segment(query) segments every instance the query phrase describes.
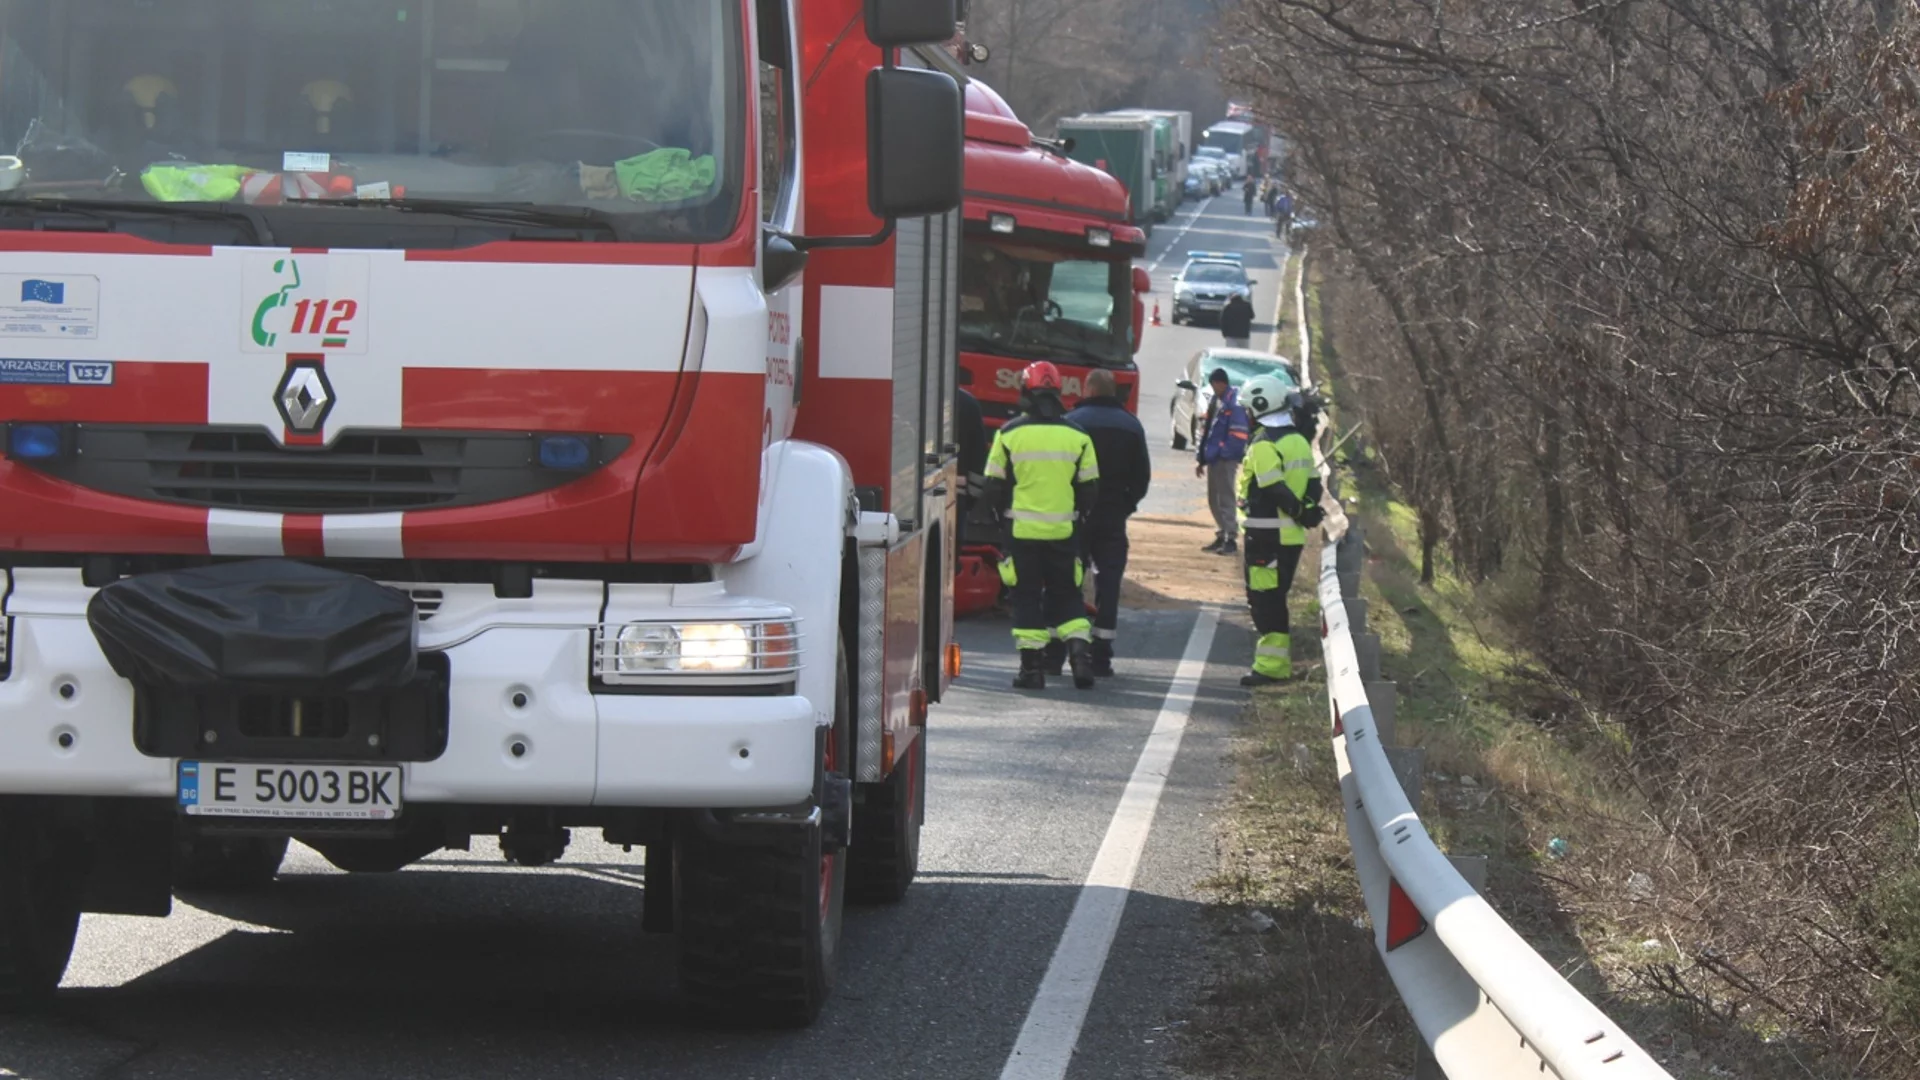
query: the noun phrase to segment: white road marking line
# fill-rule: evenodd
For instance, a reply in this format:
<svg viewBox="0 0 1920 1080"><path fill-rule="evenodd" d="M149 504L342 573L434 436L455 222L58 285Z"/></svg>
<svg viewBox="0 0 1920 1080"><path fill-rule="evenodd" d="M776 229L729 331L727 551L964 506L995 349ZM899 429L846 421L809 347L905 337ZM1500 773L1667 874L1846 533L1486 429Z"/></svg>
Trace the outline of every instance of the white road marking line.
<svg viewBox="0 0 1920 1080"><path fill-rule="evenodd" d="M1167 255L1173 251L1176 244L1193 226L1196 221L1203 215L1214 200L1215 196L1209 196L1195 211L1182 227L1168 240L1167 245L1163 252L1150 263L1147 268L1150 275L1156 272Z"/></svg>
<svg viewBox="0 0 1920 1080"><path fill-rule="evenodd" d="M1129 780L1001 1076L1001 1080L1063 1080L1122 917L1164 787L1186 729L1218 625L1219 613L1209 606L1200 611L1158 717Z"/></svg>

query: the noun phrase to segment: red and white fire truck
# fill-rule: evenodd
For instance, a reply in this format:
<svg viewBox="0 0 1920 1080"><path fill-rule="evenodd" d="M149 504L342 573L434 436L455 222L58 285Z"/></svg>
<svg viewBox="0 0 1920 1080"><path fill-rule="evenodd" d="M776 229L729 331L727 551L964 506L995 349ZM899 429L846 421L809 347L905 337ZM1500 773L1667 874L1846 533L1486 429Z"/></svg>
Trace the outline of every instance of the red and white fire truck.
<svg viewBox="0 0 1920 1080"><path fill-rule="evenodd" d="M1134 361L1144 327L1141 295L1151 290L1147 274L1132 263L1145 252L1145 234L1129 222L1130 206L1125 188L1108 173L1072 160L1050 144L1038 140L1000 96L976 80L966 87L966 178L958 333L961 360L988 426L995 429L1016 414L1020 372L1032 361L1046 359L1061 369L1068 406L1082 395L1082 380L1095 367L1112 371L1130 408L1136 406L1138 374Z"/></svg>
<svg viewBox="0 0 1920 1080"><path fill-rule="evenodd" d="M644 927L678 934L681 985L699 1003L775 1023L810 1020L833 984L844 899L897 899L914 877L923 807L926 714L959 664L950 634L953 427L964 81L942 47L955 33L951 0L228 0L0 0L0 198L0 1007L44 999L62 978L81 911L165 915L173 890L265 887L294 837L348 872L383 872L483 835L526 866L559 859L575 827L645 850Z"/></svg>

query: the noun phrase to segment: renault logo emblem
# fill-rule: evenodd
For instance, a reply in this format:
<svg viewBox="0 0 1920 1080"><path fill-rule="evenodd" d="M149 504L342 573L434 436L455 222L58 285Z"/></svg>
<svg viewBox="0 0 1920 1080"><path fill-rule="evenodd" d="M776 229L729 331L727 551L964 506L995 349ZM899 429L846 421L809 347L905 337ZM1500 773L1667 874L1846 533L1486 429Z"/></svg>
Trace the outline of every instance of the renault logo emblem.
<svg viewBox="0 0 1920 1080"><path fill-rule="evenodd" d="M288 429L296 433L309 434L320 432L334 404L334 392L322 368L318 364L300 363L288 367L275 392L275 401Z"/></svg>

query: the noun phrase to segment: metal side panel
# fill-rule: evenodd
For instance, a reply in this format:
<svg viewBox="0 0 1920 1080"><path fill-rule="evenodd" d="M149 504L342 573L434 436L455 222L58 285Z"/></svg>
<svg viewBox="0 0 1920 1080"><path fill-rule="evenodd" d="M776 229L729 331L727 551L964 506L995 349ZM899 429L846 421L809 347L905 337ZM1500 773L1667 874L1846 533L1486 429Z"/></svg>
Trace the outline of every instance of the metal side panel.
<svg viewBox="0 0 1920 1080"><path fill-rule="evenodd" d="M858 551L859 586L859 611L857 629L859 659L856 692L857 742L856 749L857 781L876 782L884 779L882 740L886 721L885 678L886 580L889 549L882 546L862 546Z"/></svg>

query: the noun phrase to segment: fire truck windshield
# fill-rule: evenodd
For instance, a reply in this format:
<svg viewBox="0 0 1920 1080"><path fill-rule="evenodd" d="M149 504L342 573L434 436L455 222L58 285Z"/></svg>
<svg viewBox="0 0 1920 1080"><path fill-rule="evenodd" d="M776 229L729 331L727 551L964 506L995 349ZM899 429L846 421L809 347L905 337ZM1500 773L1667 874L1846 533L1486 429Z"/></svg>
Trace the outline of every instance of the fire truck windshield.
<svg viewBox="0 0 1920 1080"><path fill-rule="evenodd" d="M0 0L0 153L13 152L20 164L0 160L0 199L57 196L137 203L237 203L300 214L333 201L377 211L385 200L406 199L458 216L464 204L581 208L622 222L621 236L696 239L724 235L735 221L744 180L740 5L671 0ZM393 217L396 226L422 221L419 213Z"/></svg>
<svg viewBox="0 0 1920 1080"><path fill-rule="evenodd" d="M988 243L969 238L962 251L961 305L958 326L960 348L1008 356L1059 359L1092 366L1124 368L1130 365L1131 269L1130 261L1092 259L1036 247Z"/></svg>

